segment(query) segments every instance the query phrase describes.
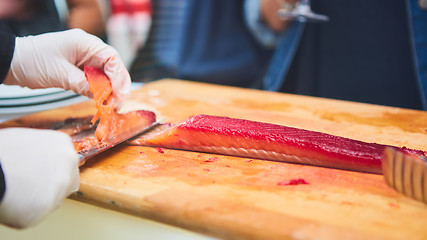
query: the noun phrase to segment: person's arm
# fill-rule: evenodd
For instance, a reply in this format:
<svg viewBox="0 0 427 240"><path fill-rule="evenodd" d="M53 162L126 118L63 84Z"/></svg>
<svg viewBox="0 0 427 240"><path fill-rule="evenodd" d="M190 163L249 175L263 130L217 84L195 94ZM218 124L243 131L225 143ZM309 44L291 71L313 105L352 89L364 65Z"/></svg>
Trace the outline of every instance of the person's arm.
<svg viewBox="0 0 427 240"><path fill-rule="evenodd" d="M0 32L0 82L1 84L9 71L15 45L15 36L11 34Z"/></svg>
<svg viewBox="0 0 427 240"><path fill-rule="evenodd" d="M57 87L73 91L81 95L92 97L82 68L86 65L97 67L102 69L109 78L111 82L113 90L113 98L115 98L116 108L119 108L130 91L131 82L129 73L119 56L116 50L103 42L100 38L87 33L80 29L74 29L65 31L25 37L17 37L10 70L2 84L26 86L33 89L42 88Z"/></svg>
<svg viewBox="0 0 427 240"><path fill-rule="evenodd" d="M245 0L244 7L244 12L245 20L249 29L252 33L255 38L262 44L267 47L275 47L279 34L285 30L290 23L280 18L277 12L280 8L282 2L285 3L285 1L293 2L293 0Z"/></svg>
<svg viewBox="0 0 427 240"><path fill-rule="evenodd" d="M79 156L75 151L70 137L63 133L52 130L44 130L24 128L7 128L0 130L0 163L3 174L3 183L5 187L5 191L0 203L0 223L6 225L17 228L26 228L34 225L59 206L68 195L78 190L79 186Z"/></svg>
<svg viewBox="0 0 427 240"><path fill-rule="evenodd" d="M24 20L29 18L33 14L34 4L39 4L33 0L0 0L0 19L7 19Z"/></svg>
<svg viewBox="0 0 427 240"><path fill-rule="evenodd" d="M72 145L70 137L60 132L19 128L0 129L0 223L13 227L20 228L28 227L36 223L61 203L66 196L77 190L79 185L78 164L79 158ZM15 48L15 35L0 32L0 84L4 79L9 71Z"/></svg>
<svg viewBox="0 0 427 240"><path fill-rule="evenodd" d="M0 165L0 203L2 202L5 190L6 184L5 186L5 182L3 170L1 164Z"/></svg>
<svg viewBox="0 0 427 240"><path fill-rule="evenodd" d="M4 175L0 180L0 189L3 183L5 188L0 204L0 223L17 228L24 228L34 225L59 206L67 196L79 188L79 158L68 135L54 130L44 130L25 128L7 128L0 130L0 166ZM15 47L11 58L9 50L2 53L9 53L9 61L3 61L0 67L6 77L2 84L26 86L32 88L39 88L58 87L73 91L88 96L90 92L82 68L86 65L97 67L103 70L110 79L113 89L113 96L119 103L123 101L130 91L130 77L128 72L116 51L98 38L79 29L50 33L34 36L14 38ZM0 45L0 51L5 49L5 45ZM7 38L1 38L1 42Z"/></svg>
<svg viewBox="0 0 427 240"><path fill-rule="evenodd" d="M6 75L9 71L15 45L15 36L11 34L0 32L0 83L2 83ZM4 195L5 189L5 181L3 171L1 164L0 165L0 204L2 200Z"/></svg>
<svg viewBox="0 0 427 240"><path fill-rule="evenodd" d="M75 28L79 28L87 32L101 37L105 34L105 12L104 6L101 5L99 0L66 0L69 9L67 22L69 29Z"/></svg>

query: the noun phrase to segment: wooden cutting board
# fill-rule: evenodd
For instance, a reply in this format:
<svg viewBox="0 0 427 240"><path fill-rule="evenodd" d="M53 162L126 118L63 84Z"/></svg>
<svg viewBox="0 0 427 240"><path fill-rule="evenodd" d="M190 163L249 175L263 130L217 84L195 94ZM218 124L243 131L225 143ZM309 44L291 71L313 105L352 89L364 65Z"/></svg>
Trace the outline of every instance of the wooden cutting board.
<svg viewBox="0 0 427 240"><path fill-rule="evenodd" d="M81 184L79 192L71 196L75 199L174 225L221 238L232 239L427 239L427 205L405 197L386 186L381 175L370 174L300 165L185 151L121 145L94 158L81 168ZM141 109L154 111L158 117L167 117L165 121L177 123L194 114L213 114L279 124L323 132L364 141L427 150L427 112L286 94L228 87L168 79L147 84L132 93L122 111ZM94 103L90 101L80 104L35 114L2 124L1 127L18 126L31 126L35 123L61 121L69 117L86 116L95 112ZM286 185L291 179L304 179L308 184Z"/></svg>

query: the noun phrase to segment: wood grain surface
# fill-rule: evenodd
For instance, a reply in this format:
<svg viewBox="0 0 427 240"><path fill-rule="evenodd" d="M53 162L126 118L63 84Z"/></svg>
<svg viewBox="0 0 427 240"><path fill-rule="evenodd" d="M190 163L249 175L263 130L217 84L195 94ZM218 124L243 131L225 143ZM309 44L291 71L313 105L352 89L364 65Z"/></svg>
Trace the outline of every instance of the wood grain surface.
<svg viewBox="0 0 427 240"><path fill-rule="evenodd" d="M90 160L81 169L81 183L79 192L70 197L75 199L185 228L224 239L427 239L427 205L408 198L387 187L381 175L354 172L317 167L177 150L121 145ZM167 122L178 123L195 114L211 114L274 123L332 134L364 141L418 149L427 151L427 112L350 102L221 86L177 80L167 79L146 84L132 92L122 111L141 109L154 111L158 118L165 117ZM64 120L69 117L81 117L95 113L94 103L89 101L80 104L38 113L4 123L0 127L20 126L33 127ZM304 179L308 184L289 185L289 180Z"/></svg>

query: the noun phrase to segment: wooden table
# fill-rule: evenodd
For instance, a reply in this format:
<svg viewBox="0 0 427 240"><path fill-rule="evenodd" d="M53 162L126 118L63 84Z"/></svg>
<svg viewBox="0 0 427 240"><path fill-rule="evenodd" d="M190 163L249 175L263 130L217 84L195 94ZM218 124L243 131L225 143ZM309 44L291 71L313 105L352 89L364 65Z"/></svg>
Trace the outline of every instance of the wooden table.
<svg viewBox="0 0 427 240"><path fill-rule="evenodd" d="M81 184L79 192L71 196L71 198L174 225L221 238L232 239L427 239L427 205L408 198L387 187L381 175L363 173L253 159L165 149L161 152L154 148L121 145L94 158L81 168ZM427 112L342 101L221 86L177 80L166 79L146 84L131 93L131 97L124 106L123 111L142 109L154 111L158 118L166 117L165 121L178 123L195 114L221 115L279 124L323 132L364 141L427 150ZM4 123L0 127L17 126L28 126L37 121L60 121L70 117L86 116L95 113L93 100L79 104L31 115ZM304 179L310 184L292 185L283 185L279 183L300 178Z"/></svg>

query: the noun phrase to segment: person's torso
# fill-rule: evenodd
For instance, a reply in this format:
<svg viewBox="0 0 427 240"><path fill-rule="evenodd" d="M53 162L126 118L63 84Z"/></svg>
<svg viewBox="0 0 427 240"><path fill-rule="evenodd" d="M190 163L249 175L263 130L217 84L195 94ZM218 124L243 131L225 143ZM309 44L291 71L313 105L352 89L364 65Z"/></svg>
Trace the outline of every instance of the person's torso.
<svg viewBox="0 0 427 240"><path fill-rule="evenodd" d="M145 47L141 51L131 69L132 79L139 81L152 80L164 77L173 77L190 80L220 84L247 87L259 87L267 66L271 51L263 48L250 33L245 24L243 14L243 1L239 0L209 0L204 1L190 0L185 1L180 0L181 4L175 3L175 8L165 11L166 7L161 4L169 0L161 0L157 2L153 0L153 26ZM185 14L175 12L182 10Z"/></svg>
<svg viewBox="0 0 427 240"><path fill-rule="evenodd" d="M405 1L389 1L385 0L377 1L356 1L324 0L312 2L313 11L329 16L331 22L323 23L307 23L306 28L296 55L281 91L331 98L394 106L418 109L422 108L419 92L415 75L406 7Z"/></svg>
<svg viewBox="0 0 427 240"><path fill-rule="evenodd" d="M29 17L22 19L0 19L0 31L11 33L17 36L21 36L34 35L48 32L64 30L68 28L65 22L60 20L55 4L54 0L30 0L29 3L31 6L32 12Z"/></svg>

